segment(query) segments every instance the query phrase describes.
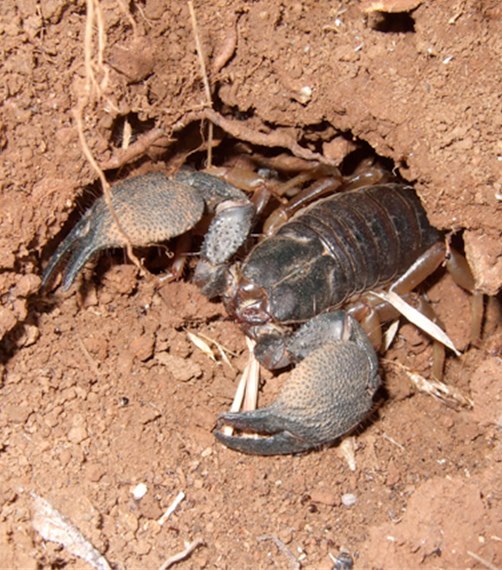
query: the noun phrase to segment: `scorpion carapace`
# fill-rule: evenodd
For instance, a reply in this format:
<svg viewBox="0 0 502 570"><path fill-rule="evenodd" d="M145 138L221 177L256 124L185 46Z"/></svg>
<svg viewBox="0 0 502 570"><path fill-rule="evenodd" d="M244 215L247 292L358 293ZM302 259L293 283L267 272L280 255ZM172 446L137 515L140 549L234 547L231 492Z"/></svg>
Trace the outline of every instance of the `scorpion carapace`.
<svg viewBox="0 0 502 570"><path fill-rule="evenodd" d="M229 425L239 430L261 435L257 438L228 434L217 427L215 434L225 445L244 452L268 455L303 451L332 442L357 425L372 408L373 397L380 383L376 353L367 335L350 313L340 311L369 290L405 277L409 267L427 255L441 236L428 222L424 211L411 187L395 182L373 185L326 197L298 212L273 235L258 243L242 262L229 267L229 263L247 239L254 222L254 207L243 192L207 173L183 172L171 178L158 173L137 177L118 184L113 189L113 207L123 230L134 245L143 245L169 239L196 225L204 210L214 213L195 273L195 280L209 297L222 296L230 314L240 321L245 332L257 341L254 353L267 368L278 368L293 363L297 364L276 402L265 409L222 415L218 425ZM66 289L92 254L106 247L124 245L123 233L118 232L112 216L101 197L57 249L43 276L44 287L68 253L69 260L63 275L63 283Z"/></svg>
<svg viewBox="0 0 502 570"><path fill-rule="evenodd" d="M350 298L393 281L410 266L410 260L415 260L439 239L439 232L430 225L423 209L412 188L398 184L389 183L336 194L313 204L298 214L279 229L276 235L259 243L248 256L240 270L237 284L232 287L233 295L225 298L228 311L242 322L253 326L269 322L284 323L302 323L327 310L340 307Z"/></svg>

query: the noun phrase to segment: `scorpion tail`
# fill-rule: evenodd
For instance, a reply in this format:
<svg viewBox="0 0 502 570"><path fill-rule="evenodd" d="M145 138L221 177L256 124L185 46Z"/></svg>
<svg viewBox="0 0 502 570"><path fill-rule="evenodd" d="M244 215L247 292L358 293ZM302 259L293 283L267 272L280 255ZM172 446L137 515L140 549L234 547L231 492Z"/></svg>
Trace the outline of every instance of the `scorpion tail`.
<svg viewBox="0 0 502 570"><path fill-rule="evenodd" d="M248 412L223 414L219 419L215 436L228 447L245 453L265 455L287 454L305 451L332 443L355 427L366 417L373 406L373 397L380 384L376 354L369 341L357 322L344 314L345 336L340 340L329 340L308 354L292 372L276 401L266 408ZM229 425L246 435L228 436L219 429L222 425ZM250 432L262 436L257 438L246 437ZM319 319L329 319L329 315L322 315Z"/></svg>

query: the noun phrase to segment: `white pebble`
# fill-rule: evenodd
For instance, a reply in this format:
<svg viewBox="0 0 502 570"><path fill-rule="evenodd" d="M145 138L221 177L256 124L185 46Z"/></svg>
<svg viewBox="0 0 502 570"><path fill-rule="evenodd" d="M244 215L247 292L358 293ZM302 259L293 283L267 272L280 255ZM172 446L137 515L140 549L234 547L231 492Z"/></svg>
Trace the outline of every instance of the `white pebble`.
<svg viewBox="0 0 502 570"><path fill-rule="evenodd" d="M132 490L132 494L135 500L139 500L143 498L146 494L148 489L147 485L144 483L138 483Z"/></svg>
<svg viewBox="0 0 502 570"><path fill-rule="evenodd" d="M346 507L352 507L357 502L357 498L355 494L349 493L344 493L341 498L342 504Z"/></svg>

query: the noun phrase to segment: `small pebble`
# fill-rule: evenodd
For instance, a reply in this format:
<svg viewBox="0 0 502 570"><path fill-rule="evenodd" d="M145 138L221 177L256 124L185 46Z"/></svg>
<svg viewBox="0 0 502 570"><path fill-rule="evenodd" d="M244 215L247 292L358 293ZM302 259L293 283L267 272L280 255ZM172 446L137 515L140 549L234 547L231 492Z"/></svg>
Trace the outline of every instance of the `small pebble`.
<svg viewBox="0 0 502 570"><path fill-rule="evenodd" d="M138 483L132 490L132 494L134 499L138 501L139 500L143 498L146 494L148 489L147 485L144 483Z"/></svg>
<svg viewBox="0 0 502 570"><path fill-rule="evenodd" d="M341 498L342 504L346 507L352 507L357 501L357 496L351 493L344 493Z"/></svg>

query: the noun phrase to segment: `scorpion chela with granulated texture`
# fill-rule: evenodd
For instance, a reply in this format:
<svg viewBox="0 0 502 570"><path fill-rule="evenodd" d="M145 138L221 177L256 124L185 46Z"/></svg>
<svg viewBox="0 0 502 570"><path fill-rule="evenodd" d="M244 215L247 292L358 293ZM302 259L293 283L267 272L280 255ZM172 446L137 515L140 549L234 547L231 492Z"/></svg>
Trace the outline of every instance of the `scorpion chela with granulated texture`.
<svg viewBox="0 0 502 570"><path fill-rule="evenodd" d="M209 298L221 297L229 314L237 320L246 334L256 342L254 352L259 362L270 370L296 365L275 402L263 409L222 414L215 429L215 436L229 447L243 452L266 455L301 452L332 442L359 424L372 408L374 395L380 385L377 355L368 334L379 330L378 315L385 320L388 307L367 292L389 285L400 294L407 294L443 261L446 250L440 233L431 226L416 195L410 186L396 181L372 184L328 195L299 210L271 236L264 239L252 248L243 261L231 263L246 244L255 220L255 207L246 194L220 178L201 172L182 171L171 178L159 172L128 179L115 185L112 191L113 217L103 198L98 199L59 246L44 272L43 285L47 284L65 258L70 257L63 272L63 287L68 289L88 259L99 250L125 245L124 232L133 245L144 246L170 239L192 229L207 211L215 214L202 245L201 257L195 271L195 281ZM231 426L238 431L230 435L222 426ZM246 437L250 432L261 437Z"/></svg>

